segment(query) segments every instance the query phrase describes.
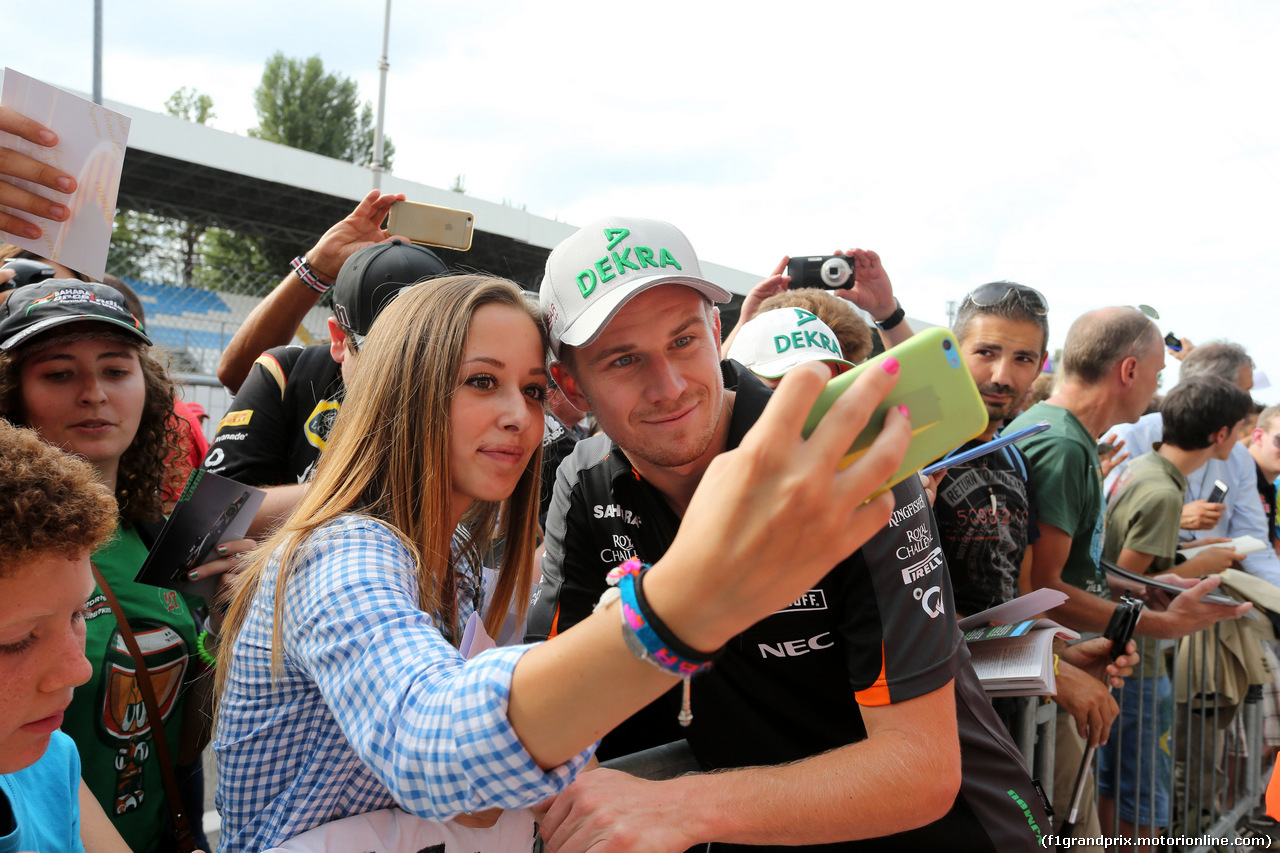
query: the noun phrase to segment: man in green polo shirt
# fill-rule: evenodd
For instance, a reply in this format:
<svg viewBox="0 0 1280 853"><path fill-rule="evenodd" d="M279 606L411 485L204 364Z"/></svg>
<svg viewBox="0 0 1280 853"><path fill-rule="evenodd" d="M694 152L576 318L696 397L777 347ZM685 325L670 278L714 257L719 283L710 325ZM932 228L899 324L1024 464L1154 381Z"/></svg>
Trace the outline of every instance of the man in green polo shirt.
<svg viewBox="0 0 1280 853"><path fill-rule="evenodd" d="M1158 376L1164 365L1164 343L1156 326L1136 308L1108 307L1085 313L1069 329L1061 361L1063 380L1052 396L1023 413L1007 427L1012 431L1048 419L1052 428L1022 441L1019 445L1030 462L1037 485L1040 537L1033 549L1031 572L1032 588L1051 587L1066 593L1069 600L1054 610L1055 619L1079 631L1103 632L1115 608L1106 577L1099 564L1103 543L1103 489L1097 440L1111 424L1134 422L1143 412L1157 389ZM1145 609L1134 632L1143 637L1175 638L1201 630L1221 620L1240 616L1249 605L1233 608L1204 603L1201 599L1218 585L1217 577L1202 581L1172 599L1166 610ZM1060 806L1067 802L1084 744L1072 724L1060 714L1057 737L1054 790ZM1077 825L1078 837L1098 836L1100 830L1096 814L1088 806L1095 796L1088 790Z"/></svg>

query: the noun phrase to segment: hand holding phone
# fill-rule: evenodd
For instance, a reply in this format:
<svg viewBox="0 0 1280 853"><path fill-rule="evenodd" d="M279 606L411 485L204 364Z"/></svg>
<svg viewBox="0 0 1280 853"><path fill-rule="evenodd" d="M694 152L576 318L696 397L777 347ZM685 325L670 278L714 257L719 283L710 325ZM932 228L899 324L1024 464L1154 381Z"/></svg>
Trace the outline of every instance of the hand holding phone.
<svg viewBox="0 0 1280 853"><path fill-rule="evenodd" d="M1113 641L1110 654L1113 661L1123 654L1132 636L1140 615L1145 605L1141 600L1125 595L1118 602L1103 636Z"/></svg>
<svg viewBox="0 0 1280 853"><path fill-rule="evenodd" d="M988 426L988 415L976 386L960 356L957 343L949 330L932 327L830 381L811 411L804 425L803 435L808 437L831 405L865 370L880 369L891 358L897 362L900 375L897 385L879 405L867 426L859 435L841 462L845 468L866 451L878 433L886 412L892 407L906 406L909 412L913 439L901 465L876 495L904 480L926 464L980 434Z"/></svg>
<svg viewBox="0 0 1280 853"><path fill-rule="evenodd" d="M474 224L473 214L467 211L408 201L398 201L389 209L387 230L390 235L405 237L415 243L464 251L471 247Z"/></svg>
<svg viewBox="0 0 1280 853"><path fill-rule="evenodd" d="M1215 479L1213 488L1208 498L1208 503L1222 503L1229 490L1228 485L1220 479Z"/></svg>

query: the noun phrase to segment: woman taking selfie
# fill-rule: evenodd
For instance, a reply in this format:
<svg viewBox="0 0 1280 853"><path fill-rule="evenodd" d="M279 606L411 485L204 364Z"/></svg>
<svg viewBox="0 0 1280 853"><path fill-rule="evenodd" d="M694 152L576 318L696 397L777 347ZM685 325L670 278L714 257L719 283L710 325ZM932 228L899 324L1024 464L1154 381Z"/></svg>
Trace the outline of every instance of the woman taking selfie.
<svg viewBox="0 0 1280 853"><path fill-rule="evenodd" d="M56 279L15 289L0 307L0 417L34 430L43 440L90 462L102 484L113 494L119 511L116 533L93 554L97 585L86 611L86 653L94 669L91 680L77 688L60 728L72 737L80 753L85 782L135 853L169 850L177 843L160 753L168 752L168 764L196 760L201 744L194 734L209 710L191 689L200 670L194 610L202 600L133 581L147 554L145 539L148 526L162 521L161 493L174 475L168 463L176 446L173 386L162 367L149 353L151 341L115 290L104 285ZM163 721L164 746L151 730L139 667L123 631L126 627L142 657ZM200 568L205 575L226 571L232 561L224 559Z"/></svg>
<svg viewBox="0 0 1280 853"><path fill-rule="evenodd" d="M601 735L672 686L680 675L655 662L642 630L615 600L549 643L489 650L466 662L457 647L464 625L488 598L486 628L495 636L511 605L521 617L532 585L547 341L539 314L510 281L461 275L411 286L384 309L358 350L357 370L307 496L240 577L218 657L219 698L216 739L224 851L268 848L324 823L398 804L413 815L441 819L492 808L514 809L537 804L567 787ZM808 441L800 438L801 423L823 384L818 372L801 370L784 384L743 446L713 461L666 556L644 574L623 573L619 586L650 627L668 631L704 658L761 617L792 601L888 520L891 498L864 501L894 470L910 438L907 420L895 411L870 453L841 473L835 465L896 378L880 370L842 398ZM506 541L496 589L486 596L475 559L497 535ZM468 543L453 540L458 526L471 532Z"/></svg>

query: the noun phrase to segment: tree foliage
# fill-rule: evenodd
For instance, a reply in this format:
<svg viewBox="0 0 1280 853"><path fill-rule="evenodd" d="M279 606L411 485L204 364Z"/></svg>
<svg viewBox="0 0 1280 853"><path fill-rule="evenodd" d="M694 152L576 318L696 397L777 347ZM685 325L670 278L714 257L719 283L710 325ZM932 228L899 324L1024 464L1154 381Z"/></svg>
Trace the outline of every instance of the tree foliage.
<svg viewBox="0 0 1280 853"><path fill-rule="evenodd" d="M196 90L182 87L171 95L165 102L165 109L168 114L197 124L204 125L217 117L213 110L213 100L208 94L200 93Z"/></svg>
<svg viewBox="0 0 1280 853"><path fill-rule="evenodd" d="M339 74L326 73L319 55L304 59L290 58L278 52L267 60L261 81L253 94L259 125L249 130L251 136L366 166L372 162L374 143L373 111L369 102L361 104L355 80ZM384 170L389 171L395 147L384 138Z"/></svg>
<svg viewBox="0 0 1280 853"><path fill-rule="evenodd" d="M205 222L179 220L136 211L121 211L115 221L109 269L120 276L173 282L188 286L235 292L257 293L283 273L299 248L288 241L273 240L260 235L210 226ZM298 60L278 52L267 60L259 86L253 91L258 123L248 135L368 167L372 163L375 131L372 105L360 100L356 81L339 74L327 73L319 56ZM171 115L202 125L216 118L212 97L183 86L166 99L165 110ZM395 147L384 138L384 170L390 172Z"/></svg>

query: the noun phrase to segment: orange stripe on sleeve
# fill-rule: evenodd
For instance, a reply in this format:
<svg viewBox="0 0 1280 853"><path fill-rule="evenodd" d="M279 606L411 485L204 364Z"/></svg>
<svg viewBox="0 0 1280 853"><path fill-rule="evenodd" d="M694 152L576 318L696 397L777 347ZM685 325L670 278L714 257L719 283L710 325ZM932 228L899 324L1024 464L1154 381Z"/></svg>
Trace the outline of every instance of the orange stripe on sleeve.
<svg viewBox="0 0 1280 853"><path fill-rule="evenodd" d="M554 613L551 627L548 636L549 639L558 635L558 621L560 613L560 607L558 602Z"/></svg>
<svg viewBox="0 0 1280 853"><path fill-rule="evenodd" d="M879 675L873 684L863 690L855 692L855 698L858 704L864 706L884 706L892 703L887 682L884 658L884 647L882 643L881 650L881 667Z"/></svg>

